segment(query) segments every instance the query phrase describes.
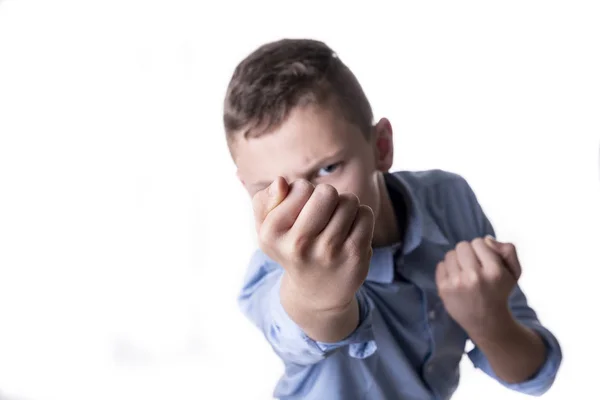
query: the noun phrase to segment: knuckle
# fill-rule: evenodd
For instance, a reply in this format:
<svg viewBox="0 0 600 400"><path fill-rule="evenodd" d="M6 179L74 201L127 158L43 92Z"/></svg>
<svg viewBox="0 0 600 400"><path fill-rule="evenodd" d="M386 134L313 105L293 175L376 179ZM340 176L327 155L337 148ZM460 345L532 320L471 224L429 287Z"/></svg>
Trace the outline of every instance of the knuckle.
<svg viewBox="0 0 600 400"><path fill-rule="evenodd" d="M479 286L481 281L479 275L475 272L473 271L466 274L465 275L464 281L467 288L473 288Z"/></svg>
<svg viewBox="0 0 600 400"><path fill-rule="evenodd" d="M501 280L502 278L502 270L499 268L493 268L488 274L488 278L491 282L495 283Z"/></svg>
<svg viewBox="0 0 600 400"><path fill-rule="evenodd" d="M351 212L355 214L359 208L359 204L357 200L351 195L347 193L344 193L339 196L338 208L341 209L345 210L347 212Z"/></svg>
<svg viewBox="0 0 600 400"><path fill-rule="evenodd" d="M521 275L522 273L522 269L519 264L516 268L515 271L518 279Z"/></svg>
<svg viewBox="0 0 600 400"><path fill-rule="evenodd" d="M304 255L308 249L310 245L310 239L306 234L300 233L293 236L289 241L289 251L294 254Z"/></svg>
<svg viewBox="0 0 600 400"><path fill-rule="evenodd" d="M364 205L361 205L358 207L356 219L359 220L365 220L369 225L373 225L374 223L374 214L372 209L368 206Z"/></svg>
<svg viewBox="0 0 600 400"><path fill-rule="evenodd" d="M290 262L294 264L301 262L303 258L302 254L298 250L296 245L293 241L287 240L282 244L281 248L281 252L285 258Z"/></svg>
<svg viewBox="0 0 600 400"><path fill-rule="evenodd" d="M457 273L456 275L452 275L449 280L449 285L452 289L456 290L457 289L463 288L464 284L464 283L461 278Z"/></svg>
<svg viewBox="0 0 600 400"><path fill-rule="evenodd" d="M317 248L315 259L318 264L324 268L327 268L333 266L336 260L335 253L332 248L325 245L322 245Z"/></svg>
<svg viewBox="0 0 600 400"><path fill-rule="evenodd" d="M291 247L292 245L294 251L299 252L301 252L306 248L307 244L307 240L306 236L302 235L296 235L292 241L291 242Z"/></svg>
<svg viewBox="0 0 600 400"><path fill-rule="evenodd" d="M264 250L270 249L274 247L275 245L275 238L272 232L268 229L261 229L258 233L258 243L260 248Z"/></svg>
<svg viewBox="0 0 600 400"><path fill-rule="evenodd" d="M470 242L472 246L479 246L483 244L484 244L484 242L482 238L475 238Z"/></svg>
<svg viewBox="0 0 600 400"><path fill-rule="evenodd" d="M313 193L316 195L320 196L324 201L336 201L339 196L337 190L332 185L326 184L318 184L315 188Z"/></svg>
<svg viewBox="0 0 600 400"><path fill-rule="evenodd" d="M258 240L261 245L266 246L270 246L273 244L274 240L274 235L272 229L270 229L268 225L264 224L261 228L258 233Z"/></svg>
<svg viewBox="0 0 600 400"><path fill-rule="evenodd" d="M339 258L338 257L338 253L333 247L329 247L324 251L322 253L322 259L325 266L330 267L334 267Z"/></svg>
<svg viewBox="0 0 600 400"><path fill-rule="evenodd" d="M295 182L294 183L298 191L303 194L312 194L315 188L313 184L306 180L302 179Z"/></svg>
<svg viewBox="0 0 600 400"><path fill-rule="evenodd" d="M443 279L438 282L437 281L437 286L439 294L442 297L444 297L449 293L450 289L449 285L449 281Z"/></svg>
<svg viewBox="0 0 600 400"><path fill-rule="evenodd" d="M324 237L322 242L323 246L323 250L332 254L338 253L339 252L341 247L342 247L343 241L339 239L340 238L332 235L331 236L327 235L329 236Z"/></svg>
<svg viewBox="0 0 600 400"><path fill-rule="evenodd" d="M342 193L340 196L340 200L349 205L353 205L358 208L360 203L358 198L355 194L347 192L346 193Z"/></svg>
<svg viewBox="0 0 600 400"><path fill-rule="evenodd" d="M369 206L365 205L360 205L359 208L359 213L360 213L366 217L371 218L375 217L374 216L373 210ZM357 200L358 202L358 198L356 198Z"/></svg>
<svg viewBox="0 0 600 400"><path fill-rule="evenodd" d="M455 258L456 260L456 250L450 250L445 254L444 261L447 262L452 262Z"/></svg>
<svg viewBox="0 0 600 400"><path fill-rule="evenodd" d="M456 249L457 251L461 251L468 247L470 247L470 243L468 241L464 240L462 241L461 241L456 245Z"/></svg>
<svg viewBox="0 0 600 400"><path fill-rule="evenodd" d="M443 278L445 277L440 277L440 278L436 280L436 284L439 294L443 294L447 293L448 289L448 279Z"/></svg>

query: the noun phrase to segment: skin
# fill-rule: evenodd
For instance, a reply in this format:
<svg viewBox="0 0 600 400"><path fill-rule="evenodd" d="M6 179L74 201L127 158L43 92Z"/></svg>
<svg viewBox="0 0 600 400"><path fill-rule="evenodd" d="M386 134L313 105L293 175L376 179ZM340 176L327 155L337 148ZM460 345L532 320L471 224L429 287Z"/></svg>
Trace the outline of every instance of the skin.
<svg viewBox="0 0 600 400"><path fill-rule="evenodd" d="M232 149L240 180L252 198L259 243L262 250L284 268L280 295L282 306L291 318L314 340L331 343L344 339L356 329L359 319L358 306L355 294L366 278L373 247L389 245L400 239L393 208L381 174L390 170L393 160L392 127L387 119L382 119L373 126L368 138L354 125L349 123L332 107L309 104L292 110L283 124L260 136L252 138L237 137ZM513 319L508 306L508 297L521 272L514 245L478 239L472 242L461 242L437 265L436 282L447 311L465 330L487 357L498 377L508 382L521 382L531 377L543 363L545 356L544 346L539 336Z"/></svg>
<svg viewBox="0 0 600 400"><path fill-rule="evenodd" d="M522 273L515 246L510 243L501 243L489 236L484 239L479 238L469 242L459 242L454 250L448 252L436 268L436 282L440 296L448 312L465 330L473 341L485 354L497 376L509 383L517 383L529 379L543 364L546 354L545 346L537 333L519 323L512 317L508 304L508 299Z"/></svg>

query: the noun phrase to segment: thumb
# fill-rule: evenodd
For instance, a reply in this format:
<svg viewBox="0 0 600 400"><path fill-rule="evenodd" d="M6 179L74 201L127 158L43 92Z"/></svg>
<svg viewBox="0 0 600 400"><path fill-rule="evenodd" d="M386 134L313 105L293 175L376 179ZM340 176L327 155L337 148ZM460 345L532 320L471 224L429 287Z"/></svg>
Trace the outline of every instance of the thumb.
<svg viewBox="0 0 600 400"><path fill-rule="evenodd" d="M287 181L282 177L277 177L268 187L256 193L253 197L252 201L254 214L257 227L261 225L269 213L271 211L279 205L287 195L289 188Z"/></svg>
<svg viewBox="0 0 600 400"><path fill-rule="evenodd" d="M522 272L520 263L517 256L516 247L511 243L505 243L497 241L493 236L487 235L484 240L487 245L491 248L503 259L510 271L514 278L517 280L520 278Z"/></svg>

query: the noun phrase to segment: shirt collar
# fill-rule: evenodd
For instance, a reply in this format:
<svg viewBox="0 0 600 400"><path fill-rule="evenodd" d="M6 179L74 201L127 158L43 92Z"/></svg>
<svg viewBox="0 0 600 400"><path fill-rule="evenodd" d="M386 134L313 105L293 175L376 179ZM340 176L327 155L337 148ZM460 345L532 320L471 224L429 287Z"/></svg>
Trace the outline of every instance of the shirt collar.
<svg viewBox="0 0 600 400"><path fill-rule="evenodd" d="M388 191L394 191L400 194L404 200L404 205L400 204L393 204L396 213L400 215L398 207L406 206L406 211L407 221L399 221L407 224L402 242L390 246L374 248L370 264L370 268L366 280L380 283L390 283L394 280L395 256L398 250L401 249L404 256L407 255L417 248L422 243L423 239L441 245L445 245L449 244L448 240L442 232L436 222L428 212L421 200L400 173L393 174L386 174L386 184Z"/></svg>

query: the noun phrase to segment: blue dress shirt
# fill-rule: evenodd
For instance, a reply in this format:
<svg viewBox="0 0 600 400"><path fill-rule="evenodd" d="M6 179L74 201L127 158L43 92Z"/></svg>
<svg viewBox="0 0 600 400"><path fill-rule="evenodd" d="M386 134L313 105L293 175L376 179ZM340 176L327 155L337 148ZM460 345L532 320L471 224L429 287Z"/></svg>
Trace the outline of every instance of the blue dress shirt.
<svg viewBox="0 0 600 400"><path fill-rule="evenodd" d="M283 269L259 250L253 255L239 300L242 311L263 333L273 349L285 364L285 372L274 390L274 397L281 399L362 400L396 399L401 400L449 400L459 384L459 363L465 352L476 367L508 388L526 394L539 395L550 389L563 358L560 345L552 333L541 324L520 288L516 287L510 297L509 302L513 316L524 325L539 333L547 347L547 357L541 368L525 382L509 384L496 377L484 354L476 347L466 353L467 334L447 313L437 292L434 273L437 264L458 242L495 234L466 179L456 174L439 170L416 172L398 172L386 175L386 181L397 215L404 215L404 243L374 249L367 278L357 293L360 312L359 325L349 337L337 343L320 343L309 338L288 316L280 303L279 290Z"/></svg>

